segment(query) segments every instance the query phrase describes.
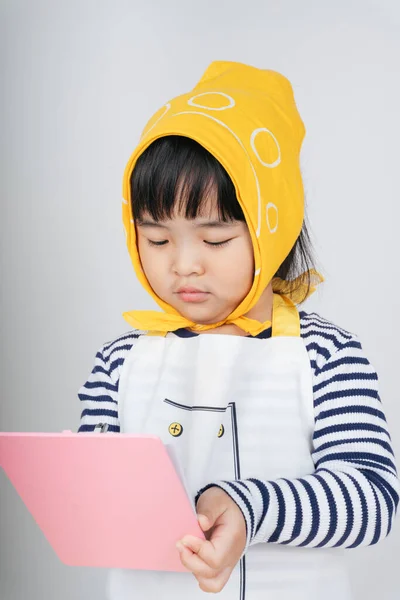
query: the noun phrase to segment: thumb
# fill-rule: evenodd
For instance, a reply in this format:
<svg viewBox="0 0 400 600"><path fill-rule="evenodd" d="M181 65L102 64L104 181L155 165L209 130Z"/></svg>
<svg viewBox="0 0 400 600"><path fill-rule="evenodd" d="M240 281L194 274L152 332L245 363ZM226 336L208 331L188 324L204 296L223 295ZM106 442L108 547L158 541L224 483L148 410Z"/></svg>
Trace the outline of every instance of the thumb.
<svg viewBox="0 0 400 600"><path fill-rule="evenodd" d="M209 517L205 514L198 514L198 521L203 532L205 532L209 530L213 526L216 519L216 518Z"/></svg>
<svg viewBox="0 0 400 600"><path fill-rule="evenodd" d="M217 495L209 494L210 495L204 494L204 497L200 497L200 498L197 504L198 520L200 526L204 532L210 530L215 524L217 520L223 513L225 509L224 505L221 503L221 499Z"/></svg>

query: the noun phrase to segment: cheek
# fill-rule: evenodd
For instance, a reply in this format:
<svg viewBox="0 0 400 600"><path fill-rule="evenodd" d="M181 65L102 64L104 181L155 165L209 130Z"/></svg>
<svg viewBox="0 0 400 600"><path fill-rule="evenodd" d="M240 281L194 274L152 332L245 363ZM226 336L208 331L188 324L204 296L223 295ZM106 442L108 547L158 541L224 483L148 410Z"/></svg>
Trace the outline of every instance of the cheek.
<svg viewBox="0 0 400 600"><path fill-rule="evenodd" d="M138 248L139 256L142 268L150 284L151 285L157 282L160 278L160 271L162 271L162 267L160 258L157 254L157 250L149 246L147 240L138 239Z"/></svg>
<svg viewBox="0 0 400 600"><path fill-rule="evenodd" d="M147 264L150 262L148 258L148 248L140 238L139 236L137 239L137 246L139 257L141 264L142 267L144 271L147 271Z"/></svg>
<svg viewBox="0 0 400 600"><path fill-rule="evenodd" d="M250 288L254 278L254 259L252 246L245 242L233 245L230 250L219 263L219 270L221 279L229 285L231 289L242 289L243 287Z"/></svg>

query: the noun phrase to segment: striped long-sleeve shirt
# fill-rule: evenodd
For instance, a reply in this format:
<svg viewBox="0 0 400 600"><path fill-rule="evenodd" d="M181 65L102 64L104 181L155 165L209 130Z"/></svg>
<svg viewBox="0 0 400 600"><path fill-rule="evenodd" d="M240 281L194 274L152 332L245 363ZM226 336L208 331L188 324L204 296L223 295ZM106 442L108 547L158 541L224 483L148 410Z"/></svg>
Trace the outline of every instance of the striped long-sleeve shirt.
<svg viewBox="0 0 400 600"><path fill-rule="evenodd" d="M313 389L315 425L312 441L312 456L316 470L305 477L270 481L259 479L211 482L201 492L214 485L221 487L239 506L246 521L247 533L247 546L261 542L275 543L294 546L351 548L356 546L376 544L390 532L398 504L400 489L390 435L380 397L377 374L365 355L358 338L316 314L302 311L300 315L301 335L308 352L313 376ZM144 332L132 331L105 345L97 352L94 367L87 381L78 392L82 405L81 421L79 431L92 431L99 422L108 424L109 431L119 432L118 401L119 375L125 359L135 342Z"/></svg>

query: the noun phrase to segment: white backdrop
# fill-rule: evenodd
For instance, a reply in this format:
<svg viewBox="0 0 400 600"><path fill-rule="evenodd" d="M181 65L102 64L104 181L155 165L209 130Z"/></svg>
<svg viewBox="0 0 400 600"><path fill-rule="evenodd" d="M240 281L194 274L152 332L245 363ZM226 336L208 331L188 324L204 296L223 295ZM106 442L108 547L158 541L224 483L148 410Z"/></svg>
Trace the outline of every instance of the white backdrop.
<svg viewBox="0 0 400 600"><path fill-rule="evenodd" d="M98 347L129 328L120 314L125 310L154 306L136 281L125 247L121 218L121 183L124 166L148 117L169 98L191 89L212 60L235 60L280 71L292 81L299 108L307 129L302 162L310 219L321 270L327 278L323 288L303 308L313 310L358 334L380 377L382 397L393 435L396 454L400 457L400 419L398 375L399 302L398 195L400 120L400 6L397 0L338 0L332 1L204 0L200 4L183 0L112 0L106 1L70 0L0 0L1 88L1 379L0 430L51 431L77 428L80 408L76 393L90 371ZM104 599L104 571L68 568L59 562L2 472L0 476L0 600ZM390 537L377 547L347 551L356 600L398 600L397 574L400 549L399 521Z"/></svg>

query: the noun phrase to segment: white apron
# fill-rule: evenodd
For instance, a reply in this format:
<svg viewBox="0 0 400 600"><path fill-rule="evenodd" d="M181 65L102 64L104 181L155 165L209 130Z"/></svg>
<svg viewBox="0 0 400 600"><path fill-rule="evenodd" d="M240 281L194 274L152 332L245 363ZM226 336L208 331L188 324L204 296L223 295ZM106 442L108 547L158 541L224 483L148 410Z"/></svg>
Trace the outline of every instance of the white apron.
<svg viewBox="0 0 400 600"><path fill-rule="evenodd" d="M255 477L261 479L295 478L310 474L315 470L311 455L311 442L314 425L312 375L308 354L301 336L298 310L275 298L272 331L273 338L265 339L218 334L201 334L195 337L181 338L172 333L165 336L142 336L133 347L123 366L119 386L119 411L121 432L156 434L166 443L174 445L193 499L200 488L213 481ZM230 579L218 596L222 600L346 600L351 598L341 549L300 548L270 543L259 543L251 546L233 571ZM204 600L206 596L191 573L113 570L109 576L108 599L113 600Z"/></svg>

